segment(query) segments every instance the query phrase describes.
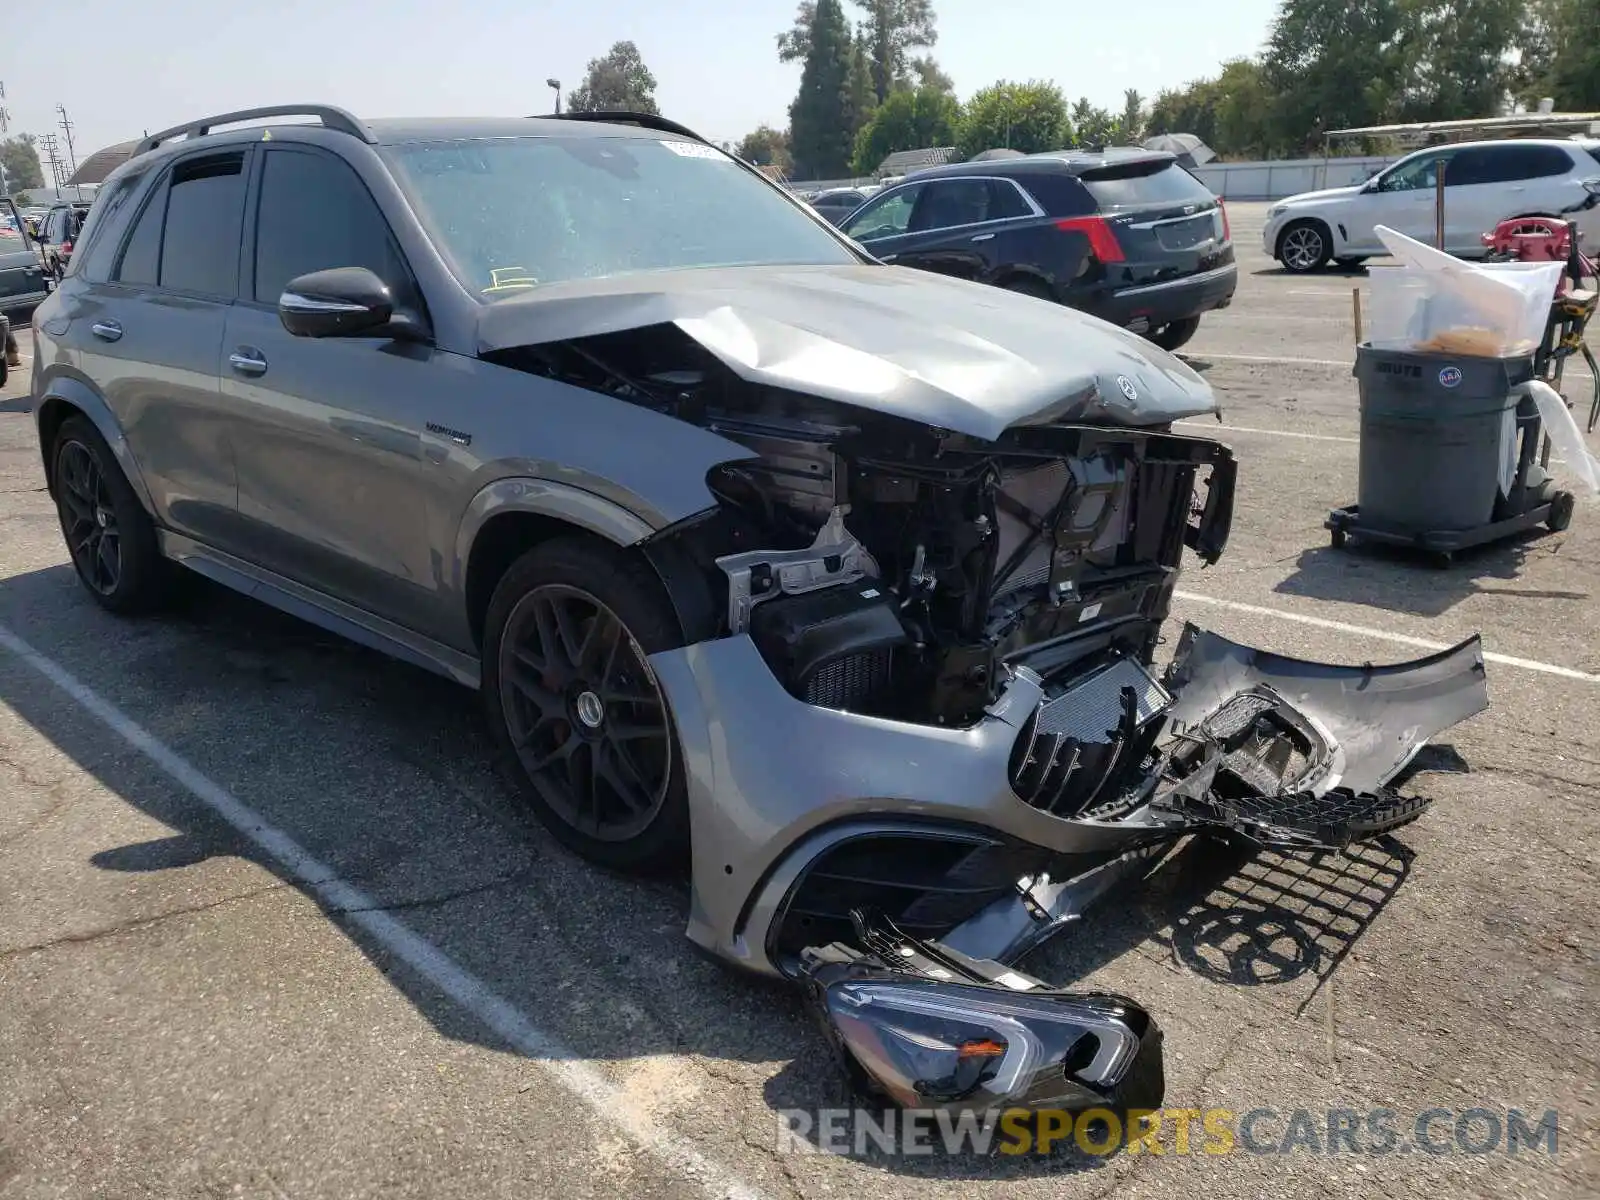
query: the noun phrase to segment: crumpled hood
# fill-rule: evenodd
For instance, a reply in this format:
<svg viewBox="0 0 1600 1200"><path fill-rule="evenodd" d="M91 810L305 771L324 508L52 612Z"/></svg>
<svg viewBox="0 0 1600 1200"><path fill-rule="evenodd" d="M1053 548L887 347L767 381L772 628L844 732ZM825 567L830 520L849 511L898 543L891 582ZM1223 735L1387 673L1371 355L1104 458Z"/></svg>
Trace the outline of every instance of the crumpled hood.
<svg viewBox="0 0 1600 1200"><path fill-rule="evenodd" d="M1361 189L1357 186L1341 186L1302 193L1287 197L1272 204L1273 208L1342 200L1355 196Z"/></svg>
<svg viewBox="0 0 1600 1200"><path fill-rule="evenodd" d="M1185 363L1137 335L1068 308L993 287L905 268L863 266L766 266L653 272L540 286L482 307L477 324L478 354L673 322L746 381L793 390L981 438L994 439L1010 426L1058 421L1148 426L1219 411L1211 387Z"/></svg>

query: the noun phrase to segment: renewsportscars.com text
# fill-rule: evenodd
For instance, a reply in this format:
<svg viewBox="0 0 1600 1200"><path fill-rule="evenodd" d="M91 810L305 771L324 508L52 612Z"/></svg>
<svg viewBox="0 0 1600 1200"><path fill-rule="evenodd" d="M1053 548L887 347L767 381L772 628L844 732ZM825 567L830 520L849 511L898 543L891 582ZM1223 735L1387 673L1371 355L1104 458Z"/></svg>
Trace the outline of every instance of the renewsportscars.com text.
<svg viewBox="0 0 1600 1200"><path fill-rule="evenodd" d="M1559 1115L1553 1108L1536 1114L1513 1109L1437 1107L1409 1113L1387 1108L1255 1108L1246 1110L1183 1108L1118 1112L1095 1108L1084 1112L1011 1110L956 1114L942 1110L889 1110L880 1112L857 1109L779 1110L776 1150L781 1153L928 1155L1045 1155L1075 1151L1091 1155L1127 1154L1170 1155L1377 1155L1422 1153L1431 1155L1558 1154Z"/></svg>

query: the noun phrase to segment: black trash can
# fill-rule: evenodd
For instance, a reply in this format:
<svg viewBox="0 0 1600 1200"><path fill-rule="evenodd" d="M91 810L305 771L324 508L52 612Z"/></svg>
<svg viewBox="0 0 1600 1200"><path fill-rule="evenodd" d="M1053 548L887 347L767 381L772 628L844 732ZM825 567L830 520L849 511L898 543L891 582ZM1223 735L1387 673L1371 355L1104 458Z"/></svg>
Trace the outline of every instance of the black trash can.
<svg viewBox="0 0 1600 1200"><path fill-rule="evenodd" d="M1495 514L1508 412L1518 407L1512 388L1533 378L1533 357L1500 359L1377 349L1363 344L1357 348L1355 371L1360 393L1359 508L1361 525L1396 533L1424 533L1472 530L1490 524Z"/></svg>

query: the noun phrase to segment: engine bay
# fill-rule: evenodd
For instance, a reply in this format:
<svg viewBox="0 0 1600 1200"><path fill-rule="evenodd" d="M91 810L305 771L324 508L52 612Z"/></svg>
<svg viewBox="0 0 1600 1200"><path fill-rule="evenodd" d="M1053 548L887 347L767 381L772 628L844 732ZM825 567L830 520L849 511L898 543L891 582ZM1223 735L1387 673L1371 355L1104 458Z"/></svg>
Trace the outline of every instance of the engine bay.
<svg viewBox="0 0 1600 1200"><path fill-rule="evenodd" d="M1011 670L1024 665L1047 681L1077 674L1085 662L1109 655L1150 662L1186 545L1208 564L1221 555L1231 522L1236 463L1220 443L1152 428L1052 423L1014 427L992 442L786 390L744 382L673 324L502 351L506 364L668 413L738 443L755 456L718 466L706 481L719 507L651 539L663 576L727 601L685 624L692 641L747 633L788 690L809 704L956 728L979 720Z"/></svg>

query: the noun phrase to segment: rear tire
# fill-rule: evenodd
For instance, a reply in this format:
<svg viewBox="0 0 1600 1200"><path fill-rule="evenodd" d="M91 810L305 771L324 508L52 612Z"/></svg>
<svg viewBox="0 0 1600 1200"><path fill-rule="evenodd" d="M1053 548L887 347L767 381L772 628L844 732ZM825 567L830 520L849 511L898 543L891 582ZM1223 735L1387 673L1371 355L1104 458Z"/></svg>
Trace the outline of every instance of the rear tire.
<svg viewBox="0 0 1600 1200"><path fill-rule="evenodd" d="M1042 280L1029 276L1015 276L1002 285L1005 290L1051 302L1056 302L1049 286Z"/></svg>
<svg viewBox="0 0 1600 1200"><path fill-rule="evenodd" d="M1199 327L1200 318L1196 316L1170 322L1147 334L1148 340L1168 351L1175 351L1189 342Z"/></svg>
<svg viewBox="0 0 1600 1200"><path fill-rule="evenodd" d="M577 536L544 543L517 559L496 586L486 614L482 661L484 707L506 782L553 836L574 852L605 867L638 874L678 868L687 861L689 816L683 758L666 700L647 662L648 655L683 645L682 632L660 582L648 567L608 544Z"/></svg>
<svg viewBox="0 0 1600 1200"><path fill-rule="evenodd" d="M51 451L51 483L63 536L81 582L100 606L122 616L159 608L170 598L171 566L160 552L155 526L102 436L88 418L77 414L62 422Z"/></svg>
<svg viewBox="0 0 1600 1200"><path fill-rule="evenodd" d="M1278 241L1277 257L1287 272L1297 274L1306 274L1321 270L1331 259L1331 237L1326 226L1320 221L1305 219L1293 222L1285 228Z"/></svg>

